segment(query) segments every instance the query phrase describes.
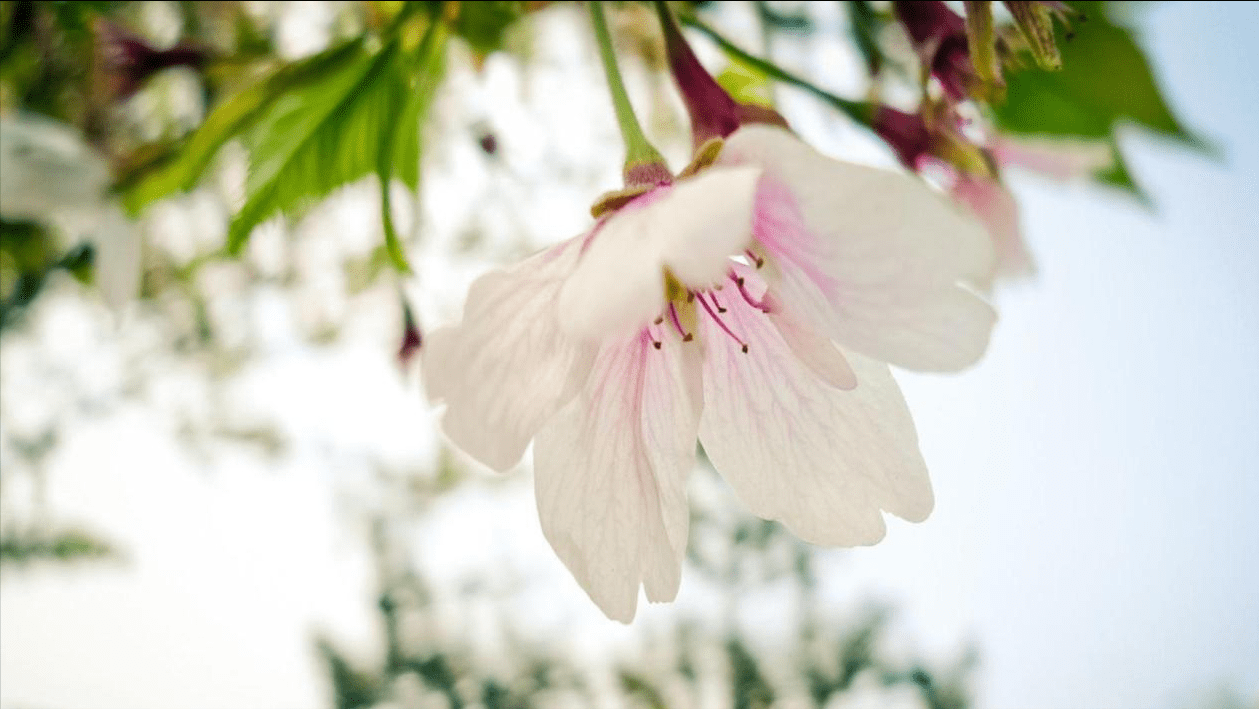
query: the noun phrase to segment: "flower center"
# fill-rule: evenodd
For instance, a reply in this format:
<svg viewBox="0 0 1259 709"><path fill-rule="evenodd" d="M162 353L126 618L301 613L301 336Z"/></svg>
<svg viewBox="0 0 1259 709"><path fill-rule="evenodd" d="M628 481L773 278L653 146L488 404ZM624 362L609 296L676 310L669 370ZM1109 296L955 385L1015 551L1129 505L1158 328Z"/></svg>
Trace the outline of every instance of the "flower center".
<svg viewBox="0 0 1259 709"><path fill-rule="evenodd" d="M729 311L718 299L718 292L724 290L725 282L706 289L692 290L684 288L671 279L667 279L673 287L669 288L669 302L666 310L644 331L655 349L662 349L663 335L655 328L672 327L678 334L684 343L694 341L694 327L688 329L684 321L697 324L701 313L715 324L719 330L738 344L743 353L750 351L746 340L734 332L724 317ZM764 297L758 299L748 291L744 277L731 269L727 274L727 279L747 305L765 314L771 313L771 309ZM763 259L750 251L745 255L759 269L764 263ZM697 310L694 306L695 302L700 306Z"/></svg>

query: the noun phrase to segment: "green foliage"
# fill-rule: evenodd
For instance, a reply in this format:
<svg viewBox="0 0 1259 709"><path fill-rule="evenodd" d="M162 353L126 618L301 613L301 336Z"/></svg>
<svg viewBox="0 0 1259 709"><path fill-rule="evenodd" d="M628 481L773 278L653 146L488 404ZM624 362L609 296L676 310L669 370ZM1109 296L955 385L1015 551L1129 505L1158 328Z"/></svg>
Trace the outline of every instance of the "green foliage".
<svg viewBox="0 0 1259 709"><path fill-rule="evenodd" d="M246 187L246 201L230 225L227 249L234 254L242 248L254 227L275 214L292 211L376 170L383 134L402 103L402 86L397 79L397 44L391 44L375 54L357 46L349 59L317 81L288 92L273 102L246 139L250 154L250 167Z"/></svg>
<svg viewBox="0 0 1259 709"><path fill-rule="evenodd" d="M1005 102L991 107L997 125L1005 132L1108 140L1114 148L1116 166L1097 177L1099 181L1131 193L1147 205L1149 200L1126 168L1115 137L1119 125L1131 122L1203 152L1213 151L1211 145L1180 123L1163 97L1146 57L1129 30L1111 21L1103 2L1069 2L1076 15L1069 28L1058 26L1057 40L1062 56L1063 69L1052 72L1029 69L1007 75L1008 92Z"/></svg>
<svg viewBox="0 0 1259 709"><path fill-rule="evenodd" d="M769 76L758 68L733 57L730 63L715 79L738 103L773 107L772 94L772 83Z"/></svg>
<svg viewBox="0 0 1259 709"><path fill-rule="evenodd" d="M774 703L775 692L761 671L755 656L739 637L730 637L726 644L726 653L730 665L733 682L734 709L766 709Z"/></svg>
<svg viewBox="0 0 1259 709"><path fill-rule="evenodd" d="M68 529L38 535L24 534L7 534L0 538L0 563L7 565L25 565L42 561L49 561L62 563L83 560L109 558L117 555L116 550L108 543L99 539L87 532L76 529Z"/></svg>
<svg viewBox="0 0 1259 709"><path fill-rule="evenodd" d="M363 38L329 49L309 59L285 66L216 107L169 162L146 174L123 190L123 201L133 213L162 197L195 187L224 143L242 136L251 155L245 202L229 227L228 252L239 252L256 226L278 213L291 213L345 185L370 174L378 175L382 185L382 213L388 254L397 269L408 269L389 211L388 184L395 175L413 190L419 183L420 126L441 74L446 32L441 22L432 22L418 47L408 52L396 37L373 53Z"/></svg>
<svg viewBox="0 0 1259 709"><path fill-rule="evenodd" d="M318 81L292 90L269 106L248 137L251 167L246 187L246 201L229 228L228 249L234 253L241 249L255 226L275 214L294 210L372 172L380 176L385 195L382 199L389 252L397 268L407 270L388 212L387 184L398 166L402 180L413 188L418 184L419 124L435 89L444 37L439 24L434 24L414 55L404 51L396 40L374 54L356 46L350 57Z"/></svg>
<svg viewBox="0 0 1259 709"><path fill-rule="evenodd" d="M997 123L1006 132L1109 139L1122 122L1131 122L1199 149L1207 149L1207 144L1183 125L1173 113L1161 93L1146 57L1129 30L1108 19L1106 4L1099 2L1077 2L1069 4L1080 16L1072 21L1070 29L1059 26L1058 42L1063 58L1063 69L1054 73L1031 69L1012 73L1007 77L1008 93L1005 103L992 107Z"/></svg>
<svg viewBox="0 0 1259 709"><path fill-rule="evenodd" d="M1117 142L1112 139L1111 144L1112 153L1114 160L1113 165L1105 171L1098 173L1095 177L1098 182L1108 185L1129 193L1147 207L1152 207L1153 204L1149 196L1137 182L1130 172L1120 147Z"/></svg>
<svg viewBox="0 0 1259 709"><path fill-rule="evenodd" d="M216 154L224 144L258 122L272 104L287 93L316 86L342 69L363 52L361 40L338 46L304 60L284 66L257 83L236 94L213 110L170 161L122 189L123 204L135 214L152 202L178 192L187 191L195 187Z"/></svg>
<svg viewBox="0 0 1259 709"><path fill-rule="evenodd" d="M491 1L486 1L461 3L459 12L453 23L453 30L469 44L475 51L483 56L502 48L507 31L514 22L525 14L525 3L516 1Z"/></svg>
<svg viewBox="0 0 1259 709"><path fill-rule="evenodd" d="M882 69L885 59L878 40L884 21L867 0L853 0L844 4L848 15L851 36L866 65L867 71L871 76L877 75Z"/></svg>
<svg viewBox="0 0 1259 709"><path fill-rule="evenodd" d="M95 251L90 244L82 243L63 252L55 237L47 228L37 222L0 220L0 332L18 322L21 315L40 293L49 277L58 270L66 271L82 283L91 281Z"/></svg>
<svg viewBox="0 0 1259 709"><path fill-rule="evenodd" d="M377 156L377 173L381 187L381 213L386 249L391 261L398 270L405 272L410 270L393 223L389 188L392 177L396 176L413 191L419 187L419 164L421 152L421 124L443 72L443 63L446 34L445 25L433 21L416 51L415 71L402 70L404 98L402 110L391 115L380 135L381 142Z"/></svg>

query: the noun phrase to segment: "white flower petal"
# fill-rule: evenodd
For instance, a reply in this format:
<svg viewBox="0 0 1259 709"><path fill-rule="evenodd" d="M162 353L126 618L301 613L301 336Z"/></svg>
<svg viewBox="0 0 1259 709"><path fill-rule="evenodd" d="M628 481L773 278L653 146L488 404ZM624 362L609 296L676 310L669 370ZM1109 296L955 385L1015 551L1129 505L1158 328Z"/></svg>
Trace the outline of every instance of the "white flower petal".
<svg viewBox="0 0 1259 709"><path fill-rule="evenodd" d="M470 287L462 324L432 331L421 350L425 384L430 400L447 402L442 429L455 444L481 462L500 472L517 464L532 437L551 415L576 395L585 381L596 348L574 341L561 332L555 315L556 299L565 278L577 261L577 239L533 256L511 268L483 275Z"/></svg>
<svg viewBox="0 0 1259 709"><path fill-rule="evenodd" d="M993 248L982 226L914 178L829 159L781 129L748 125L731 136L718 162L761 165L765 170L755 216L757 240L777 264L784 282L775 284L774 293L797 319L816 323L840 344L883 361L913 369L943 371L959 369L973 363L985 350L995 315L990 306L958 283L985 281L991 276Z"/></svg>
<svg viewBox="0 0 1259 709"><path fill-rule="evenodd" d="M708 318L702 318L706 356L703 376L704 406L699 438L712 463L756 515L783 522L794 534L811 543L830 545L872 544L883 538L885 527L880 509L913 521L925 519L933 505L931 488L908 409L886 365L852 353L845 353L858 381L852 392L825 386L807 365L797 359L768 316L741 302L730 303L722 316L727 326L748 345L747 353Z"/></svg>
<svg viewBox="0 0 1259 709"><path fill-rule="evenodd" d="M793 355L820 379L828 385L843 390L851 390L857 386L856 376L844 355L831 340L779 313L772 313L769 317Z"/></svg>
<svg viewBox="0 0 1259 709"><path fill-rule="evenodd" d="M560 294L560 319L566 330L576 336L594 339L627 336L657 317L665 305L664 271L666 267L687 286L701 288L721 280L730 266L729 257L742 251L751 241L751 218L760 170L745 167L732 169L712 169L670 187L662 187L635 200L602 223L582 255L580 263Z"/></svg>
<svg viewBox="0 0 1259 709"><path fill-rule="evenodd" d="M668 601L676 597L687 540L688 516L684 482L693 465L701 402L699 344L681 342L676 334L666 333L662 348L656 349L648 338L636 335L604 347L597 357L585 389L538 434L534 452L537 502L543 530L555 551L590 597L610 618L629 623L635 613L640 582L651 601Z"/></svg>
<svg viewBox="0 0 1259 709"><path fill-rule="evenodd" d="M654 211L662 260L685 285L698 289L722 281L730 268L729 256L742 252L752 241L751 227L753 210L761 171L755 167L712 168L676 185L668 201Z"/></svg>
<svg viewBox="0 0 1259 709"><path fill-rule="evenodd" d="M1020 225L1018 205L1009 190L998 181L986 178L962 175L953 186L952 195L955 200L969 208L986 227L993 241L996 257L995 276L1011 278L1031 275L1035 270L1031 257L1024 242ZM980 282L983 287L991 287L991 282Z"/></svg>
<svg viewBox="0 0 1259 709"><path fill-rule="evenodd" d="M1084 178L1112 167L1115 161L1115 155L1110 145L1103 141L1076 140L1059 138L1050 139L1026 137L998 136L992 143L991 149L999 164L1021 167L1061 181Z"/></svg>

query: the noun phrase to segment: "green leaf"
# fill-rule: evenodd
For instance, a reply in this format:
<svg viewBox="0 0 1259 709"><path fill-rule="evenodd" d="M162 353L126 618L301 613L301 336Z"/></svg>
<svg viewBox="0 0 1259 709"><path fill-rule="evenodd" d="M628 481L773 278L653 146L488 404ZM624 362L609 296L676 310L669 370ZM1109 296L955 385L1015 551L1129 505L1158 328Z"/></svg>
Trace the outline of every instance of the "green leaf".
<svg viewBox="0 0 1259 709"><path fill-rule="evenodd" d="M998 125L1007 132L1030 134L1063 135L1110 139L1119 123L1132 122L1201 150L1209 150L1208 144L1185 127L1173 113L1161 93L1146 57L1128 30L1111 22L1102 2L1073 2L1070 7L1084 16L1072 20L1070 30L1058 27L1058 43L1063 57L1063 70L1056 72L1026 70L1009 75L1007 100L993 109Z"/></svg>
<svg viewBox="0 0 1259 709"><path fill-rule="evenodd" d="M502 48L507 29L525 13L524 3L517 1L487 1L460 3L460 11L453 24L454 31L466 40L475 51L483 56Z"/></svg>
<svg viewBox="0 0 1259 709"><path fill-rule="evenodd" d="M360 48L354 57L318 82L284 94L259 120L250 138L250 171L246 185L246 201L229 228L228 251L237 254L257 225L277 213L291 211L377 169L382 134L402 109L404 87L395 61L399 51L396 41L373 55Z"/></svg>
<svg viewBox="0 0 1259 709"><path fill-rule="evenodd" d="M878 75L885 60L878 41L884 22L867 0L852 0L843 4L847 11L851 36L866 65L867 71L871 76Z"/></svg>
<svg viewBox="0 0 1259 709"><path fill-rule="evenodd" d="M1116 142L1112 141L1112 150L1114 157L1114 162L1110 168L1095 175L1095 179L1101 183L1113 187L1129 194L1147 208L1153 208L1153 202L1149 195L1135 180L1128 168L1120 148Z"/></svg>
<svg viewBox="0 0 1259 709"><path fill-rule="evenodd" d="M419 164L421 153L421 124L443 75L446 44L449 36L445 23L434 22L426 32L411 61L413 65L406 73L407 89L407 101L398 118L398 128L392 149L393 174L411 189L419 189Z"/></svg>
<svg viewBox="0 0 1259 709"><path fill-rule="evenodd" d="M407 99L401 112L392 114L393 122L382 130L377 165L377 170L381 191L381 215L387 253L396 270L405 273L411 272L393 222L390 197L390 182L395 175L414 191L418 189L420 152L421 122L440 80L447 32L444 23L434 21L429 27L416 51L413 70L405 73Z"/></svg>
<svg viewBox="0 0 1259 709"><path fill-rule="evenodd" d="M170 161L145 174L132 184L122 187L122 202L133 215L151 203L176 192L188 191L196 185L218 151L226 142L254 125L270 106L288 91L319 84L328 76L343 70L346 65L362 54L361 42L351 42L326 51L302 61L284 66L266 78L236 94L213 110Z"/></svg>
<svg viewBox="0 0 1259 709"><path fill-rule="evenodd" d="M769 76L755 67L741 61L736 57L732 57L729 64L715 79L738 103L758 105L773 108L772 93L772 83Z"/></svg>

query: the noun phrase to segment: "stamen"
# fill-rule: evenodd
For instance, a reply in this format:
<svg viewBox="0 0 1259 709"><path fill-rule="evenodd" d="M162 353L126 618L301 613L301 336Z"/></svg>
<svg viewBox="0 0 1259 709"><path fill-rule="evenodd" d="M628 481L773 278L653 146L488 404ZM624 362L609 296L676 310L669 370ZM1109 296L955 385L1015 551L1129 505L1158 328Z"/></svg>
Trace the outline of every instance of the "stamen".
<svg viewBox="0 0 1259 709"><path fill-rule="evenodd" d="M764 259L756 254L749 249L744 252L747 257L754 263L757 269L763 268L764 263Z"/></svg>
<svg viewBox="0 0 1259 709"><path fill-rule="evenodd" d="M748 345L735 335L708 303L702 294L698 297L698 301L714 322L730 337L740 345L743 353L748 353ZM722 308L719 312L726 312Z"/></svg>
<svg viewBox="0 0 1259 709"><path fill-rule="evenodd" d="M682 325L674 303L670 303L669 308L669 313L671 321L673 325L680 335L682 335L683 342L689 342L693 340L693 334L686 331Z"/></svg>
<svg viewBox="0 0 1259 709"><path fill-rule="evenodd" d="M743 278L732 273L731 278L735 283L741 295L748 304L765 313L769 313L770 309L764 300L758 300L750 295L745 288L745 282Z"/></svg>
<svg viewBox="0 0 1259 709"><path fill-rule="evenodd" d="M651 327L646 327L642 332L642 337L648 340L656 350L660 350L662 347L662 341L653 331Z"/></svg>
<svg viewBox="0 0 1259 709"><path fill-rule="evenodd" d="M723 314L727 312L727 309L721 306L720 302L717 300L714 294L711 292L707 294L712 303L716 307L718 314Z"/></svg>

